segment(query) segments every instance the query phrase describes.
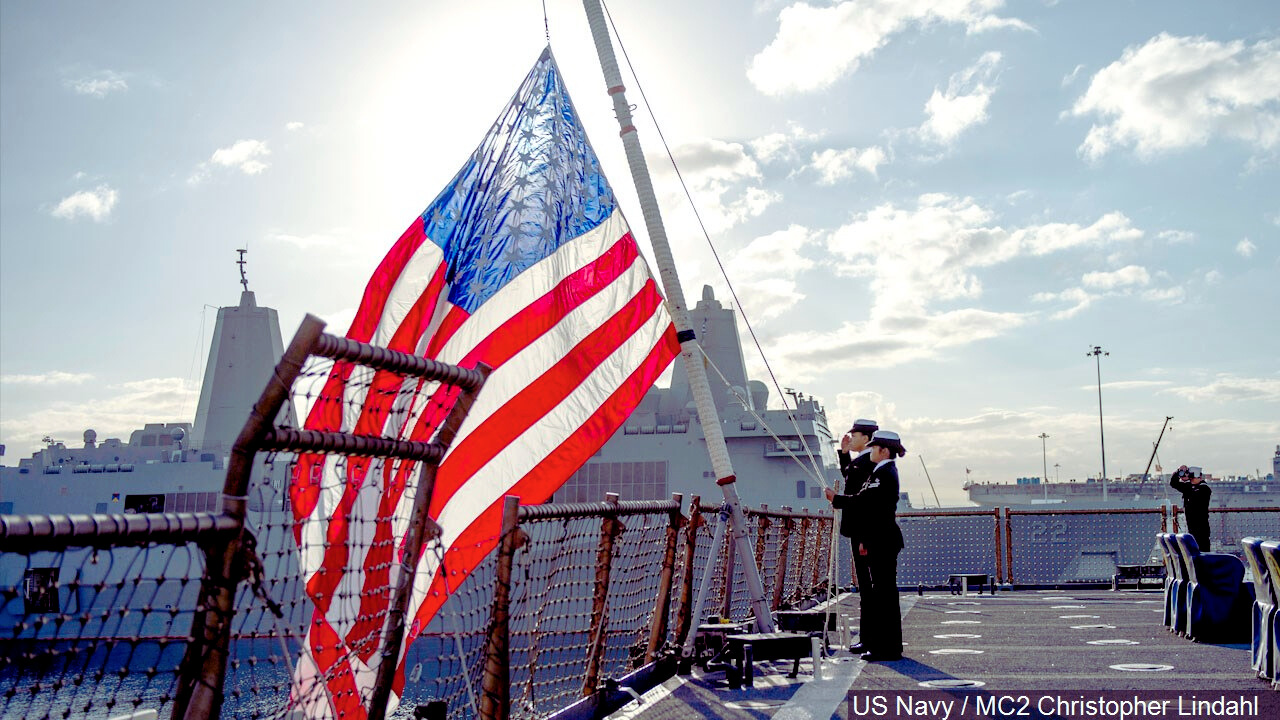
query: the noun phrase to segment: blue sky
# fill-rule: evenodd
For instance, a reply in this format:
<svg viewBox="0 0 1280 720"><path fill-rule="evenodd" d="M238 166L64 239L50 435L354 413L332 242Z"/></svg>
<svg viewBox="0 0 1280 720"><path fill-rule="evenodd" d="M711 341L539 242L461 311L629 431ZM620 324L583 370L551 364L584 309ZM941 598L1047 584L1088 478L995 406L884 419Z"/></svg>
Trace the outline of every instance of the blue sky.
<svg viewBox="0 0 1280 720"><path fill-rule="evenodd" d="M1175 416L1159 455L1167 467L1194 463L1219 476L1267 471L1280 435L1280 17L1270 2L1048 1L650 2L610 6L640 81L627 80L688 297L708 283L728 296L637 89L641 85L781 384L821 398L837 426L864 415L900 432L909 450L923 457L944 502L960 502L962 482L1038 475L1083 478L1099 473L1098 400L1092 345L1101 345L1108 475L1141 473L1165 415ZM371 270L391 243L461 165L546 44L541 2L231 2L199 8L167 3L0 3L0 436L9 463L34 451L43 435L76 442L85 427L120 436L145 421L192 418L215 308L238 298L235 248L249 247L249 280L261 303L279 308L285 337L309 311L345 330ZM648 242L580 3L547 1L552 46L601 160L642 244ZM909 455L901 464L904 485L920 503L928 489L918 460Z"/></svg>

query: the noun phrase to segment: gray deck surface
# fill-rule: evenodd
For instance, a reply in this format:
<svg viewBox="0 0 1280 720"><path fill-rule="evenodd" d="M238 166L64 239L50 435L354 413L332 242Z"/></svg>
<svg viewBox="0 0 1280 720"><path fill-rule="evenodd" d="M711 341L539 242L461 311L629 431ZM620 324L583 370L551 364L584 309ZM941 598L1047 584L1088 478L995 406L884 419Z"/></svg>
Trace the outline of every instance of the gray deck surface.
<svg viewBox="0 0 1280 720"><path fill-rule="evenodd" d="M1058 701L1105 700L1168 700L1167 705L1126 712L1124 718L1193 717L1213 717L1230 706L1196 707L1193 700L1257 700L1256 715L1247 704L1239 707L1241 717L1280 718L1280 695L1250 670L1248 644L1199 644L1170 633L1162 624L1162 591L1054 590L1018 590L991 595L926 593L923 597L902 593L904 660L869 664L843 650L824 661L823 678L814 681L812 663L804 659L797 679L785 678L792 662L759 663L753 689L728 689L723 671L674 678L611 717L650 719L715 717L732 718L913 718L1046 717L1121 718L1121 706L1063 706ZM839 599L846 621L856 625L859 602L855 594ZM981 686L934 690L920 684L929 681L976 681Z"/></svg>

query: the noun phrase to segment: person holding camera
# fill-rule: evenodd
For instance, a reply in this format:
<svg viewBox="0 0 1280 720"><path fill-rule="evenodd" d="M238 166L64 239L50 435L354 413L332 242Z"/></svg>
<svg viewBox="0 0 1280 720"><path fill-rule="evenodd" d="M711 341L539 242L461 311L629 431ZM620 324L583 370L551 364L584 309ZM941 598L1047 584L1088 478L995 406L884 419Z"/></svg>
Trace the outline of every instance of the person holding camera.
<svg viewBox="0 0 1280 720"><path fill-rule="evenodd" d="M1182 494L1184 511L1188 532L1194 537L1201 552L1210 552L1210 526L1208 518L1208 512L1212 491L1210 487L1204 482L1202 469L1198 467L1182 465L1171 475L1170 486Z"/></svg>
<svg viewBox="0 0 1280 720"><path fill-rule="evenodd" d="M878 426L874 420L858 419L842 439L838 454L841 472L845 480L844 493L840 495L828 487L824 492L826 497L833 507L843 511L839 529L841 535L850 539L854 578L859 591L862 627L867 627L870 615L871 604L867 602L865 594L871 583L865 556L858 553L859 541L858 531L862 523L857 505L857 495L864 483L870 476L875 466L870 457L870 450L867 445ZM851 652L858 654L869 650L861 640L850 647Z"/></svg>

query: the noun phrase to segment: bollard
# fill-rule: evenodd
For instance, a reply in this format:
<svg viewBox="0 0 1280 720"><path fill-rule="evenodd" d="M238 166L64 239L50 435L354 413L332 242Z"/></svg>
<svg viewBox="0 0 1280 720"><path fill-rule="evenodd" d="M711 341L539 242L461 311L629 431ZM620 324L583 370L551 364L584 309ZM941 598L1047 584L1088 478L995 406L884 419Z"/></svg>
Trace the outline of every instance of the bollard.
<svg viewBox="0 0 1280 720"><path fill-rule="evenodd" d="M822 657L821 650L822 646L818 637L811 637L811 654L813 666L813 676L815 680L822 678Z"/></svg>
<svg viewBox="0 0 1280 720"><path fill-rule="evenodd" d="M743 647L743 666L741 683L743 688L754 688L753 646L749 643L745 643Z"/></svg>

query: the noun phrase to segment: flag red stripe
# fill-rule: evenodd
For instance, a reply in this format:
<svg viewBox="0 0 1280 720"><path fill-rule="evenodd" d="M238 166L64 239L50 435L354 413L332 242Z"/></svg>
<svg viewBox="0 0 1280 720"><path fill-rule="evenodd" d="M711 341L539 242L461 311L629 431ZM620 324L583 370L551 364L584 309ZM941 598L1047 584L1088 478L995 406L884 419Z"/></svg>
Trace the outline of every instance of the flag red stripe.
<svg viewBox="0 0 1280 720"><path fill-rule="evenodd" d="M638 249L629 231L621 237L599 258L570 274L545 294L498 327L472 349L459 364L465 367L474 367L475 363L483 361L496 368L508 360L562 320L567 314L589 300L623 274L638 258Z"/></svg>
<svg viewBox="0 0 1280 720"><path fill-rule="evenodd" d="M471 368L483 361L495 370L562 320L567 315L625 273L640 255L629 231L596 260L567 276L544 295L509 318L464 355L457 365ZM423 440L438 424L451 407L458 392L454 387L437 388L411 435L410 440Z"/></svg>
<svg viewBox="0 0 1280 720"><path fill-rule="evenodd" d="M561 484L615 433L671 361L680 351L674 327L669 325L660 341L631 375L574 433L508 490L507 494L520 496L524 504L544 503ZM468 525L448 549L423 602L414 614L415 620L413 627L419 631L424 628L447 598L448 593L494 548L498 540L494 530L500 526L503 497L498 497ZM459 574L447 587L445 582L453 569Z"/></svg>
<svg viewBox="0 0 1280 720"><path fill-rule="evenodd" d="M362 487L372 460L366 457L348 457L346 465L346 479L343 496L339 504L341 515L335 514L328 527L326 548L322 565L331 572L318 574L309 580L308 587L316 592L316 605L323 613L328 611L335 591L343 576L340 569L345 567L349 559L348 534L351 520L349 514ZM365 393L360 415L352 432L357 435L372 436L399 436L399 427L389 433L385 426L388 415L404 382L404 375L378 370ZM429 325L441 290L445 287L446 267L442 264L436 270L423 293L417 298L386 345L390 349L412 353ZM350 641L366 633L362 628L353 626L346 638Z"/></svg>
<svg viewBox="0 0 1280 720"><path fill-rule="evenodd" d="M651 278L633 298L607 321L588 335L546 372L478 425L450 454L440 466L429 515L436 518L458 488L521 434L537 423L543 416L570 395L593 370L629 340L639 327L644 325L662 305L662 298Z"/></svg>
<svg viewBox="0 0 1280 720"><path fill-rule="evenodd" d="M392 290L404 269L426 239L423 218L418 216L395 243L374 272L367 285L356 315L346 337L362 342L368 342L376 332Z"/></svg>
<svg viewBox="0 0 1280 720"><path fill-rule="evenodd" d="M473 366L479 357L495 366L499 366L558 322L565 314L593 296L624 273L638 257L638 250L631 235L627 232L603 255L563 280L550 291L504 323L468 353L462 365ZM382 589L387 586L394 549L391 522L384 520L390 517L403 494L404 482L400 480L411 468L401 467L397 481L390 481L388 469L383 475L387 480L379 507L375 536L363 564L366 570L361 597L360 618L346 634L349 641L362 637L377 624L389 601ZM420 418L412 435L431 433L457 398L457 389L451 386L441 386ZM347 559L344 541L340 548L330 544L329 549L335 565L326 560L325 567L343 567ZM548 387L559 388L559 383L543 382L525 391L531 394ZM661 305L661 296L651 287L653 306ZM592 368L613 351L615 344L592 363ZM593 342L603 343L605 334L597 329ZM329 586L330 593L337 584L335 580ZM485 454L486 460L493 456L491 450ZM606 350L601 344L593 350ZM354 492L349 483L347 493Z"/></svg>

